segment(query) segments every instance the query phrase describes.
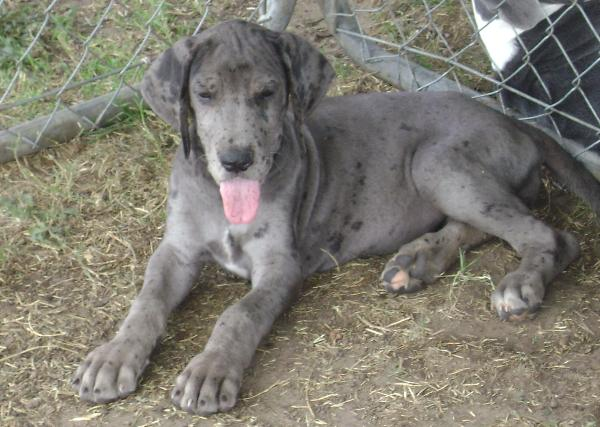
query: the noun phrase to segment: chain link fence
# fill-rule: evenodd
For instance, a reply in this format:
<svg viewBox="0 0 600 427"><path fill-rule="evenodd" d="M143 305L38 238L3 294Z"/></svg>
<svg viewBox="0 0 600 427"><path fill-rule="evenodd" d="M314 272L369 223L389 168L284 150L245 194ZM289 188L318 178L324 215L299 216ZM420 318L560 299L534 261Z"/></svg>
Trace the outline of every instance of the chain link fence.
<svg viewBox="0 0 600 427"><path fill-rule="evenodd" d="M72 139L84 131L96 129L116 120L128 120L130 111L141 104L137 85L152 58L180 38L198 32L202 26L235 17L251 17L257 13L258 1L248 2L197 0L172 1L158 0L120 1L66 0L36 1L18 0L0 0L0 131L0 163L56 143Z"/></svg>
<svg viewBox="0 0 600 427"><path fill-rule="evenodd" d="M457 90L559 135L564 146L600 178L600 92L595 84L600 85L600 6L596 0L476 0L476 14L471 0L321 0L319 4L328 27L349 56L367 69L403 90ZM127 1L55 0L44 2L0 0L0 28L6 29L0 37L0 162L34 151L55 141L68 140L84 130L97 128L116 118L127 119L127 111L140 103L135 86L152 57L183 36L197 32L201 27L234 17L252 17L272 29L281 30L288 24L296 2L292 0L243 2L200 0L173 1L149 0ZM506 65L506 46L512 46L512 60Z"/></svg>
<svg viewBox="0 0 600 427"><path fill-rule="evenodd" d="M352 59L399 88L412 91L441 90L458 90L506 113L543 128L558 137L563 146L582 162L600 179L600 21L600 2L593 0L409 0L368 1L324 0L321 5L329 28Z"/></svg>

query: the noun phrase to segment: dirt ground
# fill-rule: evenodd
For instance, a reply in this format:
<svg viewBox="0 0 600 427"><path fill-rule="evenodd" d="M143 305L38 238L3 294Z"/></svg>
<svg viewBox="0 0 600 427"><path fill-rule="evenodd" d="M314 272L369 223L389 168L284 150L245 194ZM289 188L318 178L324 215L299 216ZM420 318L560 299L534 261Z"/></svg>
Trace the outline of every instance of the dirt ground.
<svg viewBox="0 0 600 427"><path fill-rule="evenodd" d="M163 232L167 177L178 137L150 112L134 112L135 124L88 136L0 168L0 426L162 425L167 426L422 426L445 425L501 426L597 426L600 422L600 227L590 211L573 197L548 183L536 213L554 226L572 231L581 241L582 256L552 284L537 318L521 323L502 323L490 309L489 297L499 279L519 263L511 248L496 240L457 259L457 266L419 294L390 298L379 288L378 278L386 258L359 259L336 270L310 278L298 303L278 321L245 376L239 403L231 413L204 418L176 410L168 398L175 377L203 346L218 315L247 291L249 285L215 267L208 268L190 296L174 316L135 394L105 406L81 402L70 389L69 379L82 358L97 345L112 337L142 283L144 267ZM328 54L340 76L331 94L390 88L348 64L326 32L313 3L301 0L291 29L308 37Z"/></svg>

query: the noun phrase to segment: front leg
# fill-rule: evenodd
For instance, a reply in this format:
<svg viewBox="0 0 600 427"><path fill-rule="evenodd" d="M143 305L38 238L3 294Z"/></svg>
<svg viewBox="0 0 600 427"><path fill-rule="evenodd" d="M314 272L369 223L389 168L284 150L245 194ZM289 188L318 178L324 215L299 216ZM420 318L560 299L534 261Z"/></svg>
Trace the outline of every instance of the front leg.
<svg viewBox="0 0 600 427"><path fill-rule="evenodd" d="M171 396L174 403L179 407L189 412L206 415L219 411L227 411L235 405L244 369L250 365L254 354L261 340L270 330L275 320L291 303L297 295L301 284L300 268L294 258L273 254L265 265L255 266L252 275L252 290L239 301L224 311L217 322L203 352L195 356L177 379Z"/></svg>
<svg viewBox="0 0 600 427"><path fill-rule="evenodd" d="M130 394L135 390L139 377L148 363L149 357L159 338L164 332L168 316L190 291L201 265L207 260L202 252L182 248L170 243L165 238L150 259L145 275L142 289L134 301L126 318L113 339L90 352L77 370L72 380L72 387L83 400L101 403L112 401Z"/></svg>

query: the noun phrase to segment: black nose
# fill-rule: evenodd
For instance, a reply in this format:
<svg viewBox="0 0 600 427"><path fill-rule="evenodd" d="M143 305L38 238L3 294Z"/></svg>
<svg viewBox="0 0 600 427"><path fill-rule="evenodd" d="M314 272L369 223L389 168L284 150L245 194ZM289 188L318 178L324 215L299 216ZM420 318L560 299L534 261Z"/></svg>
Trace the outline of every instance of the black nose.
<svg viewBox="0 0 600 427"><path fill-rule="evenodd" d="M229 172L239 172L244 171L252 165L253 161L253 151L248 148L232 148L219 154L219 160L225 169Z"/></svg>

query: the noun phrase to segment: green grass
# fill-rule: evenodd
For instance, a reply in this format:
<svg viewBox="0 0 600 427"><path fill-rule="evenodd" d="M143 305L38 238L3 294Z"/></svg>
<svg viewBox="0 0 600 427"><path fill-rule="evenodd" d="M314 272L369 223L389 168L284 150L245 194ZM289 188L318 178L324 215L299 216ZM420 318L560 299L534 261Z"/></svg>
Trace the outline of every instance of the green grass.
<svg viewBox="0 0 600 427"><path fill-rule="evenodd" d="M473 40L473 32L460 2L445 0L428 0L427 4L431 12L431 16L426 15L423 0L404 0L390 3L381 11L365 14L363 26L370 35L401 46L408 42L408 47L437 55L443 58L450 58L457 52L466 48L455 60L476 70L480 70L485 74L491 74L492 70L486 55L479 45L469 46ZM441 74L446 73L451 67L446 61L432 58L426 55L406 51L402 52L407 58L423 67ZM487 91L491 89L490 85L480 78L459 69L453 69L447 77L456 79L463 85L481 91ZM398 53L393 49L387 49L391 53ZM451 45L452 53L447 47Z"/></svg>
<svg viewBox="0 0 600 427"><path fill-rule="evenodd" d="M341 80L352 80L358 76L359 76L363 73L361 71L343 59L337 59L333 61L333 65L337 78Z"/></svg>
<svg viewBox="0 0 600 427"><path fill-rule="evenodd" d="M19 60L28 47L44 21L44 5L16 2L3 5L0 11L0 27L3 31L0 37L0 88L7 88L17 72L16 84L5 102L9 103L39 95L49 90L61 88L77 67L82 57L86 56L70 83L89 80L108 73L121 70L131 59L150 27L152 34L131 65L141 62L143 58L152 57L183 36L191 34L202 16L205 3L193 0L164 2L158 13L152 18L160 4L161 0L148 0L140 7L116 2L106 16L95 36L88 41L89 36L101 20L106 7L105 2L92 2L86 7L77 2L66 5L60 2L50 12L47 24L28 56L17 66ZM134 84L141 79L144 67L137 67L129 70L122 75L115 75L63 93L61 99L68 105L105 94L117 88L122 78L129 84ZM52 95L44 102L40 101L0 112L0 128L5 128L51 112L57 100ZM208 23L216 17L209 15Z"/></svg>
<svg viewBox="0 0 600 427"><path fill-rule="evenodd" d="M69 223L79 212L77 207L72 197L64 197L72 194L73 176L75 172L69 164L59 166L52 180L44 182L27 168L22 169L23 178L30 181L34 187L43 188L43 191L35 195L30 192L20 192L10 196L0 196L0 213L5 214L9 221L26 225L22 231L25 236L35 244L52 247L58 249L64 246L64 238L69 232ZM41 198L50 202L46 204L40 202Z"/></svg>
<svg viewBox="0 0 600 427"><path fill-rule="evenodd" d="M473 268L479 260L475 259L467 261L466 252L461 248L459 251L459 261L457 269L455 273L445 276L452 279L450 290L464 283L476 281L477 282L482 282L491 286L492 290L494 287L493 282L488 274L478 275L473 272Z"/></svg>
<svg viewBox="0 0 600 427"><path fill-rule="evenodd" d="M41 9L38 5L26 4L14 9L4 10L0 10L0 28L2 28L2 35L0 38L0 71L10 70L12 66L20 57L27 47L27 41L32 38L35 31L35 22L32 18L40 15Z"/></svg>
<svg viewBox="0 0 600 427"><path fill-rule="evenodd" d="M180 38L190 34L196 28L204 9L204 2L196 0L164 2L158 13L153 17L161 0L148 0L142 8L116 2L94 37L88 40L105 10L106 4L94 1L84 8L80 3L65 5L59 2L49 15L47 25L28 56L22 62L15 87L6 102L18 101L62 86L85 55L73 82L87 80L123 68L130 60L146 34L149 23L151 35L133 64L145 58L151 58ZM81 247L69 243L82 230L70 226L80 220L81 211L93 201L109 198L118 205L131 207L131 193L116 194L113 189L121 185L122 173L117 171L112 153L105 153L106 159L94 161L92 169L99 169L88 180L99 186L83 193L75 189L81 185L76 177L91 166L84 164L76 165L49 155L50 163L33 173L28 159L17 164L20 176L19 182L9 180L15 189L11 192L0 193L0 224L5 231L0 233L0 269L14 262L15 249L26 244L56 253L67 252L80 263L84 263ZM136 151L145 153L143 159L121 159L128 164L129 173L134 175L153 169L154 173L144 172L144 176L165 176L170 162L165 153L171 152L177 138L166 126L159 131L148 125L147 115L153 115L140 104L125 106L114 123L97 130L81 142L87 145L113 137L136 127L145 146ZM17 63L30 44L44 19L44 4L11 2L4 4L0 11L0 27L4 30L0 38L0 88L7 88L17 71ZM121 75L115 75L64 93L62 98L67 106L102 95L117 89L122 77L129 85L139 82L145 70L144 66L133 68ZM45 102L36 102L0 112L0 129L52 112L57 99L52 97ZM217 19L217 15L209 14L206 25ZM164 212L154 212L164 220ZM235 4L225 1L224 6Z"/></svg>

